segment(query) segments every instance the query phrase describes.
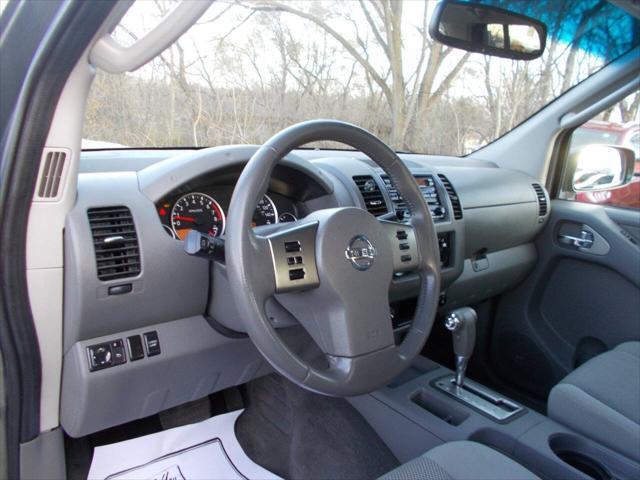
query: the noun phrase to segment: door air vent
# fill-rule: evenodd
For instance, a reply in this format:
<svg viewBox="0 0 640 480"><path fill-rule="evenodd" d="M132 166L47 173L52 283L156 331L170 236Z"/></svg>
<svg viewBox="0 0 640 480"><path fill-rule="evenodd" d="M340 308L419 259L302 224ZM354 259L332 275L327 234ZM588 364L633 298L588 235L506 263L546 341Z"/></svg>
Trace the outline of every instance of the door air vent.
<svg viewBox="0 0 640 480"><path fill-rule="evenodd" d="M534 183L532 185L534 189L536 194L539 207L539 217L543 217L547 214L548 210L548 206L547 199L544 189L540 184Z"/></svg>
<svg viewBox="0 0 640 480"><path fill-rule="evenodd" d="M63 170L67 159L67 152L60 150L49 150L44 156L44 164L41 172L37 195L38 199L52 199L57 197L61 182Z"/></svg>
<svg viewBox="0 0 640 480"><path fill-rule="evenodd" d="M438 176L446 190L452 204L453 214L455 220L459 220L463 218L463 211L461 203L459 197L456 192L452 185L446 176L442 174L438 174Z"/></svg>
<svg viewBox="0 0 640 480"><path fill-rule="evenodd" d="M363 175L359 176L354 176L353 179L361 194L365 204L367 211L375 216L379 216L388 213L387 207L381 191L377 183L373 177L369 175Z"/></svg>
<svg viewBox="0 0 640 480"><path fill-rule="evenodd" d="M129 208L122 206L95 208L87 210L94 246L98 278L103 281L125 278L136 276L141 273L141 264L139 246L134 222Z"/></svg>

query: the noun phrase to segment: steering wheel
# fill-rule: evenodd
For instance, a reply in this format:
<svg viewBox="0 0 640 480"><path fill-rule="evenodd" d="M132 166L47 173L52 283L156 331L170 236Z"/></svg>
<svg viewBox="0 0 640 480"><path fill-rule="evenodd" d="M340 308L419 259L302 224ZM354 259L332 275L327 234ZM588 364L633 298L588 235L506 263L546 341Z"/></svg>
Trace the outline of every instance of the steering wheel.
<svg viewBox="0 0 640 480"><path fill-rule="evenodd" d="M427 206L412 175L394 151L374 135L352 124L329 120L315 120L294 125L273 136L254 154L245 167L233 192L227 221L225 247L226 266L234 300L250 338L267 361L281 374L301 387L326 395L351 396L371 392L387 384L407 367L420 352L430 332L437 309L440 283L439 254L434 224ZM341 142L362 151L388 174L404 199L410 214L408 222L384 221L359 208L349 207L319 210L296 222L283 224L276 231L263 235L256 234L251 227L251 219L256 205L267 189L272 170L278 162L293 149L308 143L322 140ZM325 370L315 367L300 358L281 340L265 311L265 303L273 296L300 322L323 352L329 365ZM389 288L394 272L419 272L421 285L413 322L401 344L395 345L388 296Z"/></svg>

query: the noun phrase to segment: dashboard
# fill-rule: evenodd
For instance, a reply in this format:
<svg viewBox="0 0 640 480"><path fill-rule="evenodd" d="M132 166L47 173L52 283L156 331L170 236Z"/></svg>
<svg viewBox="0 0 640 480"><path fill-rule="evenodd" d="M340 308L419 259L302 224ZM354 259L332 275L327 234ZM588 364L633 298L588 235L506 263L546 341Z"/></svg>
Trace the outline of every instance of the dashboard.
<svg viewBox="0 0 640 480"><path fill-rule="evenodd" d="M244 323L233 304L224 262L211 262L185 254L183 238L192 229L223 240L232 192L247 160L256 152L257 146L228 146L197 150L122 150L82 152L77 200L65 223L65 267L64 350L61 424L70 436L81 436L154 413L262 375L271 370L245 334ZM443 311L479 302L514 287L530 272L538 258L533 241L549 217L549 198L540 183L521 172L499 168L490 161L403 154L399 155L412 172L435 221L441 259L441 307ZM317 210L339 207L359 207L379 218L404 219L407 207L392 182L372 160L359 152L330 150L297 150L286 156L265 181L265 195L255 209L252 224L257 228L301 218ZM421 280L414 272L403 272L390 279L391 323L399 338L409 326ZM313 351L308 336L275 296L264 306L273 325L301 356Z"/></svg>

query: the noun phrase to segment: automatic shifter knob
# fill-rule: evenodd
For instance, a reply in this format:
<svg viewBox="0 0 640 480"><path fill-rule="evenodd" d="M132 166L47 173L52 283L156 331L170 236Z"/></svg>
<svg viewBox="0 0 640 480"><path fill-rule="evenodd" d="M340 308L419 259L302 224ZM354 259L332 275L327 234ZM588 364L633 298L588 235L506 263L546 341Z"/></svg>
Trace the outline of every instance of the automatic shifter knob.
<svg viewBox="0 0 640 480"><path fill-rule="evenodd" d="M477 315L475 311L469 307L464 307L455 310L449 313L446 318L445 323L446 328L452 332L453 342L453 347L456 358L456 375L455 379L456 383L459 387L463 387L467 366L470 358L473 352L475 344Z"/></svg>

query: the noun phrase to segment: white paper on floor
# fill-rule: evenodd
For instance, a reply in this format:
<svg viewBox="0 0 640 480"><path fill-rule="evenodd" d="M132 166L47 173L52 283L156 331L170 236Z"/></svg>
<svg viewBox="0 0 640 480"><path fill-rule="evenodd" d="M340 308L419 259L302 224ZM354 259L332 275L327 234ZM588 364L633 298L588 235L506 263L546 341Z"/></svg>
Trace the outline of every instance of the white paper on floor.
<svg viewBox="0 0 640 480"><path fill-rule="evenodd" d="M194 479L222 479L226 480L247 479L276 479L280 478L251 461L244 452L237 441L234 428L235 422L242 410L216 416L204 421L109 445L95 448L88 479L190 480Z"/></svg>

